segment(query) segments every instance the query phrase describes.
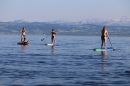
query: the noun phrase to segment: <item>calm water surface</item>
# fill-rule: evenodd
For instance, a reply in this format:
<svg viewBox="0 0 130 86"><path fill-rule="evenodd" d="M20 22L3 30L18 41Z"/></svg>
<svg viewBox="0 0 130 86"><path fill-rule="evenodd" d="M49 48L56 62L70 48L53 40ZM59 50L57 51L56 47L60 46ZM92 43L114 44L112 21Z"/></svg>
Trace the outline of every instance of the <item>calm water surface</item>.
<svg viewBox="0 0 130 86"><path fill-rule="evenodd" d="M20 36L2 36L1 34L0 39L0 44L1 42L0 49L0 86L54 86L71 86L69 85L76 86L123 86L130 86L130 38L128 37L111 37L112 46L115 48L115 51L97 52L93 51L94 48L100 48L100 41L101 43L100 37L84 36L57 36L57 44L60 46L53 46L55 47L47 46L43 45L50 42L50 37L46 38L43 42L41 39L47 36L27 36L27 40L28 38L30 40L30 44L28 46L24 46L18 45L17 44L20 40ZM108 40L107 42L107 46L111 46Z"/></svg>

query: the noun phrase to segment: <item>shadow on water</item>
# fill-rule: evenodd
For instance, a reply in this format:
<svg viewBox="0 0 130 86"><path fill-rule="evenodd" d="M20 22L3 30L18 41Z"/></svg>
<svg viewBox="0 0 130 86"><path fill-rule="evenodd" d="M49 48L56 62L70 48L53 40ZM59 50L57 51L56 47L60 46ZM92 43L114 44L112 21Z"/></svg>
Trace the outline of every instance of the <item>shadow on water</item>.
<svg viewBox="0 0 130 86"><path fill-rule="evenodd" d="M55 51L55 46L51 46L51 52L54 53Z"/></svg>
<svg viewBox="0 0 130 86"><path fill-rule="evenodd" d="M27 47L30 45L20 45L21 47L21 52L25 52Z"/></svg>

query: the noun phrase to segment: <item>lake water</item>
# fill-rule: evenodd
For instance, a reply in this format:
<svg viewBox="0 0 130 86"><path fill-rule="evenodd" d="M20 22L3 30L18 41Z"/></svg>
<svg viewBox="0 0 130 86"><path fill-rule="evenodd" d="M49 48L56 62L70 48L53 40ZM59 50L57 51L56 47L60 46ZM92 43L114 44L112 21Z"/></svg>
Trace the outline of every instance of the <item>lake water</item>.
<svg viewBox="0 0 130 86"><path fill-rule="evenodd" d="M45 38L47 36L27 36L27 40L28 38L30 40L30 44L28 46L24 46L18 45L17 44L20 40L20 36L5 36L1 35L0 38L0 44L1 42L0 49L0 86L71 86L124 86L130 86L130 37L111 37L112 46L115 48L115 51L97 52L92 50L95 48L100 48L101 43L100 37L86 36L58 36L57 34L57 39L56 43L60 46L53 46L55 47L47 46L43 45L50 42L50 37L46 38L45 40L41 41L41 38ZM107 46L111 46L108 40L107 41Z"/></svg>

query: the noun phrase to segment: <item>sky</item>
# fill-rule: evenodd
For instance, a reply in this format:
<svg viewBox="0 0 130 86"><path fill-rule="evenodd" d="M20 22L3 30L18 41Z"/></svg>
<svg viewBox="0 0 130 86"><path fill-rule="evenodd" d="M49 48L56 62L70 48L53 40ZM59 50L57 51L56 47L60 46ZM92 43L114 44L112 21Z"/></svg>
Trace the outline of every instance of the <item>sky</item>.
<svg viewBox="0 0 130 86"><path fill-rule="evenodd" d="M130 17L130 0L0 0L0 21L4 22L18 20L22 20L30 22L38 21L37 22L53 21L57 20L72 21L78 21L86 19L115 19L123 17L123 16Z"/></svg>

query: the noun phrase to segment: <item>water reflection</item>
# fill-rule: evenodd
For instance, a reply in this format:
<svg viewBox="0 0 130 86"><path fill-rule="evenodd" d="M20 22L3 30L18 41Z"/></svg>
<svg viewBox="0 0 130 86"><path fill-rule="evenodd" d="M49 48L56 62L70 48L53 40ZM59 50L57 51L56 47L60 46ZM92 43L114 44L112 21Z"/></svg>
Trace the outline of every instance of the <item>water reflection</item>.
<svg viewBox="0 0 130 86"><path fill-rule="evenodd" d="M103 83L107 83L108 82L107 71L107 59L106 61L107 56L107 52L106 51L102 51L101 54L102 67L103 71L102 69L103 73L103 77L104 75L103 82Z"/></svg>
<svg viewBox="0 0 130 86"><path fill-rule="evenodd" d="M28 45L21 45L21 51L24 52L25 52L26 48Z"/></svg>
<svg viewBox="0 0 130 86"><path fill-rule="evenodd" d="M101 54L102 65L103 63L102 67L103 65L103 69L105 72L106 68L106 64L107 60L106 62L107 52L106 51L102 51Z"/></svg>
<svg viewBox="0 0 130 86"><path fill-rule="evenodd" d="M103 58L106 58L107 54L107 52L106 51L102 51L101 54Z"/></svg>
<svg viewBox="0 0 130 86"><path fill-rule="evenodd" d="M53 46L51 47L52 51L51 50L52 54L55 50L55 46Z"/></svg>

